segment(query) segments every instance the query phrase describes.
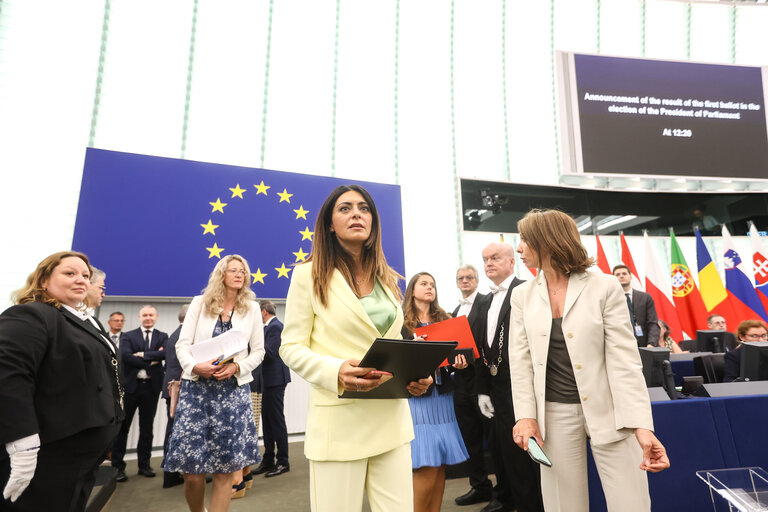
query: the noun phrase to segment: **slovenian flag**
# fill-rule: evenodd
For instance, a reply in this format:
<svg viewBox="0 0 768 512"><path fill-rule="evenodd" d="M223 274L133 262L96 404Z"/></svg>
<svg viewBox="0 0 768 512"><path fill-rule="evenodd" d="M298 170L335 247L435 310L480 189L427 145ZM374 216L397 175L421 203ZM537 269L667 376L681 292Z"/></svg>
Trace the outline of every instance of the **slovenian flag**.
<svg viewBox="0 0 768 512"><path fill-rule="evenodd" d="M745 269L745 265L738 252L727 228L723 224L722 231L726 284L726 289L735 298L734 303L738 308L741 320L760 318L768 322L768 315Z"/></svg>

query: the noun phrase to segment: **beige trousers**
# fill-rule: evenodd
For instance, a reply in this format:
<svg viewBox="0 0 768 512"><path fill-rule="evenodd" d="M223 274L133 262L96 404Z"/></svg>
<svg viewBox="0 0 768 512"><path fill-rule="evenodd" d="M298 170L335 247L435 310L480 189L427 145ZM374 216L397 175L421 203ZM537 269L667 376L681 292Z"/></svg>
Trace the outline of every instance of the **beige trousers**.
<svg viewBox="0 0 768 512"><path fill-rule="evenodd" d="M589 434L580 404L569 404L546 402L546 438L542 447L552 463L552 467L541 466L541 483L544 505L546 512L589 512L589 491L588 487L586 441ZM608 512L650 512L650 499L646 472L638 468L642 461L642 450L633 434L621 441L600 445L591 444L591 451L597 467L605 496Z"/></svg>
<svg viewBox="0 0 768 512"><path fill-rule="evenodd" d="M358 512L362 511L364 491L367 495L372 512L413 512L413 490L410 443L406 443L400 447L373 457L350 461L310 461L310 500L312 512Z"/></svg>

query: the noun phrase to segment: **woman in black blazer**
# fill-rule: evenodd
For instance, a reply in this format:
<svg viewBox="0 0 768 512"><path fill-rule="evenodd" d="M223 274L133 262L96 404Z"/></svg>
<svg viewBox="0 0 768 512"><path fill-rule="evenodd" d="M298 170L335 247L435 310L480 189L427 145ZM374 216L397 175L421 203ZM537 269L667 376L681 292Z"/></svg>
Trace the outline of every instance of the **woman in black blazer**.
<svg viewBox="0 0 768 512"><path fill-rule="evenodd" d="M15 305L0 314L0 443L6 446L0 452L0 485L3 489L2 510L35 511L83 511L93 486L96 470L116 434L123 417L122 397L116 349L101 328L85 311L91 268L85 254L70 251L56 253L44 259L28 278L25 286L13 295Z"/></svg>

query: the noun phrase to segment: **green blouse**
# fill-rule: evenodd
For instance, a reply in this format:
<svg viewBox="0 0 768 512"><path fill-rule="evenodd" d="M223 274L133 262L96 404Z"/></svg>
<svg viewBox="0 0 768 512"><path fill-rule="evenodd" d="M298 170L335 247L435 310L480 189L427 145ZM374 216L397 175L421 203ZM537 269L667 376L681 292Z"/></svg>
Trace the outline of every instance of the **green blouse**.
<svg viewBox="0 0 768 512"><path fill-rule="evenodd" d="M394 322L397 315L397 311L396 307L390 300L384 288L377 279L371 293L359 299L365 311L374 325L382 335L387 332Z"/></svg>

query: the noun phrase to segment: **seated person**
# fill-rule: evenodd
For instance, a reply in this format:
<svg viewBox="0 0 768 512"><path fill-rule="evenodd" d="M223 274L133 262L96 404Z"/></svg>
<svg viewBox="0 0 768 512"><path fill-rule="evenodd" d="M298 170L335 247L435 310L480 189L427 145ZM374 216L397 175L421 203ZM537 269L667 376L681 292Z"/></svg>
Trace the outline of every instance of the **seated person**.
<svg viewBox="0 0 768 512"><path fill-rule="evenodd" d="M680 348L678 344L671 336L671 331L667 323L660 319L658 322L660 329L660 334L658 342L658 346L667 348L673 353L678 353L689 352L688 350L684 351Z"/></svg>
<svg viewBox="0 0 768 512"><path fill-rule="evenodd" d="M708 328L711 330L727 331L727 326L725 318L721 315L717 314L711 314L707 319ZM738 345L736 338L732 333L726 331L724 342L723 351L728 352L735 349Z"/></svg>
<svg viewBox="0 0 768 512"><path fill-rule="evenodd" d="M741 322L737 328L736 337L738 340L738 347L724 354L724 375L723 382L732 382L738 380L740 376L741 356L741 342L747 342L768 341L768 327L762 320L746 320Z"/></svg>

